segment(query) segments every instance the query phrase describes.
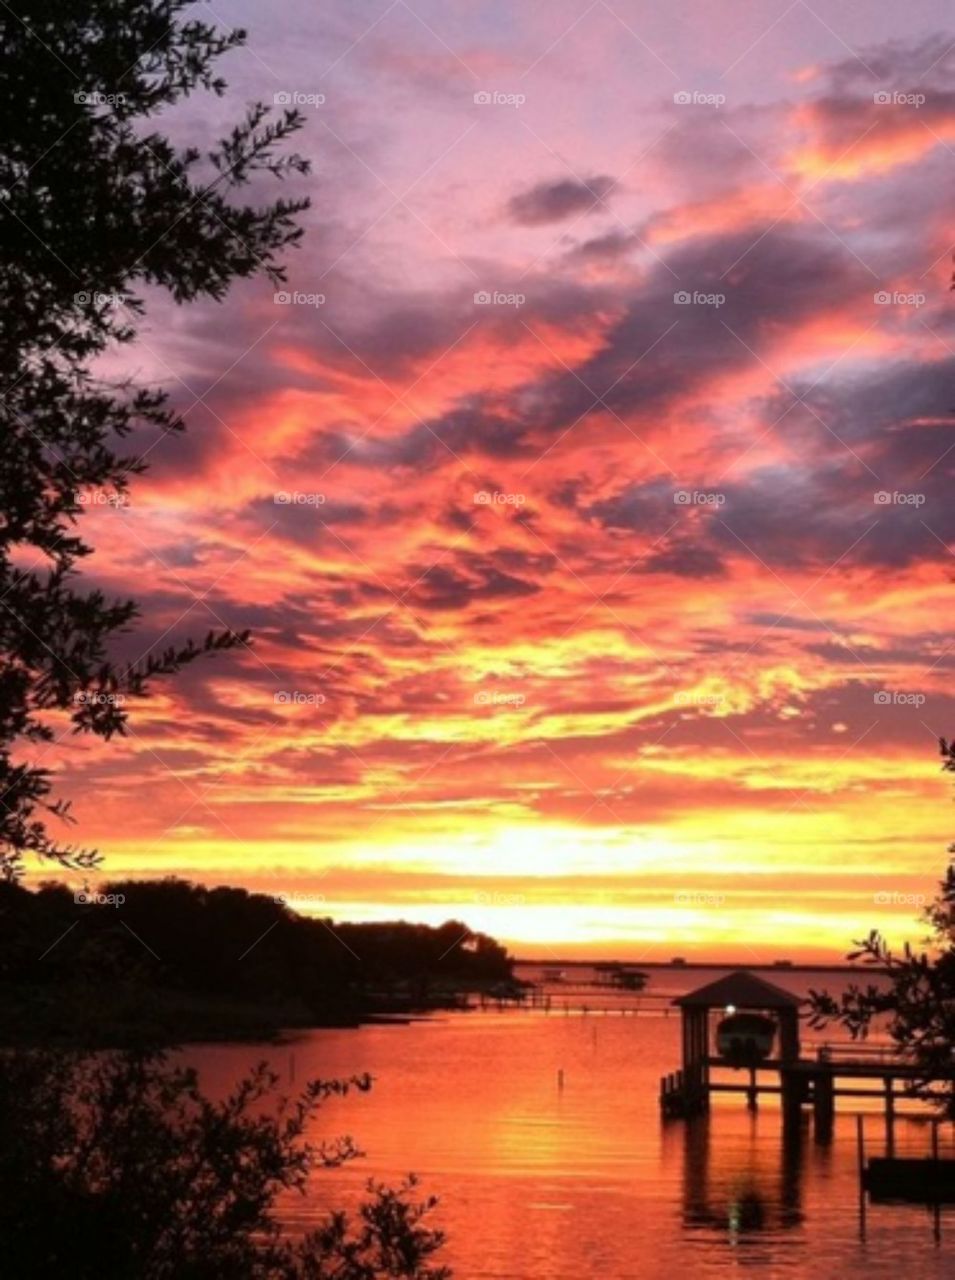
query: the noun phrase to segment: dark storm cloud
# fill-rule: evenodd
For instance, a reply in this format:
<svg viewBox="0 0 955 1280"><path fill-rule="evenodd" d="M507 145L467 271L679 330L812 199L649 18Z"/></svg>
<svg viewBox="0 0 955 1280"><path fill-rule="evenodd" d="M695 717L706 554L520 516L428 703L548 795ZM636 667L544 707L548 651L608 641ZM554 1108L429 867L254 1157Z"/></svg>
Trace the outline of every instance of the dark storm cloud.
<svg viewBox="0 0 955 1280"><path fill-rule="evenodd" d="M742 620L745 624L772 629L817 633L838 629L834 622L830 625L823 620L813 619L806 619L777 614L757 611L743 615Z"/></svg>
<svg viewBox="0 0 955 1280"><path fill-rule="evenodd" d="M531 577L552 572L558 565L557 557L547 552L535 552L512 548L504 547L497 550L495 557L497 564L507 570L525 577Z"/></svg>
<svg viewBox="0 0 955 1280"><path fill-rule="evenodd" d="M580 509L582 515L611 531L660 540L633 566L633 572L671 573L689 578L720 575L729 559L755 559L775 568L826 568L834 563L900 569L918 560L943 562L949 557L945 543L955 537L955 507L947 498L951 481L923 476L919 493L883 489L878 479L848 451L832 446L830 460L758 467L743 481L719 483L714 504L706 488L683 490L700 499L684 505L675 503L676 485L664 478L625 486L619 493Z"/></svg>
<svg viewBox="0 0 955 1280"><path fill-rule="evenodd" d="M581 380L618 412L661 407L675 395L734 368L747 368L782 333L795 329L816 315L869 289L864 269L834 241L813 231L776 227L755 244L749 230L695 240L670 255L666 264L656 264L642 287L631 296L622 319L610 330L606 344L575 371ZM583 400L582 388L574 399Z"/></svg>
<svg viewBox="0 0 955 1280"><path fill-rule="evenodd" d="M738 493L729 508L729 525L743 537L745 525L758 538L784 517L799 526L812 511L812 535L804 531L797 540L805 547L813 537L820 551L825 544L836 553L839 539L875 520L875 526L852 555L861 562L901 567L918 558L945 560L947 544L955 537L955 504L951 499L955 475L955 359L931 363L900 362L865 379L855 378L818 390L801 388L799 382L767 403L765 413L783 439L808 460L819 459L812 474L792 484L784 478L757 477L754 490ZM774 510L768 510L767 485L778 495ZM815 494L815 510L811 506L810 484Z"/></svg>
<svg viewBox="0 0 955 1280"><path fill-rule="evenodd" d="M719 553L711 547L680 537L669 542L660 550L653 553L638 566L638 570L646 573L671 575L691 579L703 579L721 577L726 571L725 564Z"/></svg>
<svg viewBox="0 0 955 1280"><path fill-rule="evenodd" d="M955 50L950 35L936 33L917 43L895 40L865 49L862 57L855 55L826 65L820 80L830 89L838 93L848 93L855 88L870 99L879 86L873 86L873 76L890 88L900 88L911 82L932 86L948 84L951 69L955 61Z"/></svg>
<svg viewBox="0 0 955 1280"><path fill-rule="evenodd" d="M294 490L277 490L275 496L256 500L248 504L239 514L240 521L247 517L263 532L267 530L274 536L303 546L314 546L321 540L333 537L332 530L337 526L367 525L371 519L387 519L389 512L375 512L366 505L355 502L340 501L321 493L299 493Z"/></svg>
<svg viewBox="0 0 955 1280"><path fill-rule="evenodd" d="M894 666L909 666L919 669L950 669L955 666L955 653L948 652L949 637L941 638L926 638L921 646L900 647L891 645L884 647L855 643L851 647L834 642L814 644L807 647L807 651L830 662L845 665L857 664L861 660L873 667L889 665Z"/></svg>
<svg viewBox="0 0 955 1280"><path fill-rule="evenodd" d="M459 610L467 607L470 602L480 600L518 598L533 594L541 590L538 585L504 572L493 564L475 557L467 557L467 572L443 564L435 565L421 572L411 571L411 577L417 580L407 597L415 607L434 610Z"/></svg>
<svg viewBox="0 0 955 1280"><path fill-rule="evenodd" d="M726 554L752 556L770 566L793 568L861 565L899 570L919 561L945 563L950 557L944 542L955 538L955 510L941 498L938 484L924 485L918 502L907 491L885 490L847 453L828 465L761 468L742 483L726 488L726 504L706 527L711 540Z"/></svg>
<svg viewBox="0 0 955 1280"><path fill-rule="evenodd" d="M684 506L679 499L685 495L668 477L657 477L649 481L629 485L612 497L600 500L583 509L582 513L616 535L641 535L653 539L645 552L637 556L627 569L627 574L659 574L694 579L717 578L726 572L723 557L706 534L703 524L713 518L714 507Z"/></svg>
<svg viewBox="0 0 955 1280"><path fill-rule="evenodd" d="M369 442L353 452L352 461L362 466L432 465L450 454L514 457L539 452L546 442L601 406L620 416L662 414L677 398L735 369L746 370L769 344L829 308L872 293L870 276L852 256L822 232L775 228L754 245L751 234L737 233L695 241L671 256L667 265L656 264L640 288L620 291L615 295L620 316L610 327L599 350L572 369L546 373L512 392L506 400L479 392L460 405L395 437ZM533 334L538 314L532 295L520 321ZM680 302L682 295L722 298L718 304ZM345 446L345 440L328 440L330 453ZM606 290L594 300L607 301Z"/></svg>
<svg viewBox="0 0 955 1280"><path fill-rule="evenodd" d="M617 228L604 234L589 239L568 250L566 257L568 262L576 264L611 264L620 261L640 245L640 238L635 234Z"/></svg>
<svg viewBox="0 0 955 1280"><path fill-rule="evenodd" d="M382 299L382 310L363 324L329 315L328 345L346 363L352 365L365 361L372 373L386 377L397 376L412 369L417 361L432 358L462 336L474 319L473 305L457 306L433 297L412 297L389 302Z"/></svg>
<svg viewBox="0 0 955 1280"><path fill-rule="evenodd" d="M619 416L661 414L678 398L736 369L746 370L784 333L798 329L818 314L871 291L865 269L830 238L813 232L777 227L756 244L748 232L697 240L671 255L666 265L656 264L640 287L622 296L622 315L610 328L601 347L570 372L561 371L540 380L526 398L522 429L550 435L564 430L595 406L596 398Z"/></svg>
<svg viewBox="0 0 955 1280"><path fill-rule="evenodd" d="M614 178L604 175L595 175L584 180L564 179L552 182L542 182L511 198L507 206L507 213L512 221L523 226L538 226L565 220L576 214L581 214L600 206L615 184Z"/></svg>
<svg viewBox="0 0 955 1280"><path fill-rule="evenodd" d="M831 443L833 435L855 447L866 442L876 444L886 466L907 467L900 477L919 474L932 465L955 444L955 357L934 361L899 361L878 370L833 384L828 378L819 389L795 379L789 391L781 390L766 403L765 411L783 439L800 433L823 447L827 434Z"/></svg>
<svg viewBox="0 0 955 1280"><path fill-rule="evenodd" d="M636 533L661 534L674 523L674 485L671 479L664 477L656 477L650 480L628 485L613 496L598 501L583 509L581 513L595 520L608 529Z"/></svg>
<svg viewBox="0 0 955 1280"><path fill-rule="evenodd" d="M325 433L310 452L313 458L330 464L344 457L350 465L386 469L398 468L429 469L440 466L463 456L481 455L487 458L509 458L530 454L531 447L521 440L521 434L513 419L495 411L490 402L487 406L471 405L453 410L425 423L421 423L398 435L386 436L362 436L360 427L353 434Z"/></svg>

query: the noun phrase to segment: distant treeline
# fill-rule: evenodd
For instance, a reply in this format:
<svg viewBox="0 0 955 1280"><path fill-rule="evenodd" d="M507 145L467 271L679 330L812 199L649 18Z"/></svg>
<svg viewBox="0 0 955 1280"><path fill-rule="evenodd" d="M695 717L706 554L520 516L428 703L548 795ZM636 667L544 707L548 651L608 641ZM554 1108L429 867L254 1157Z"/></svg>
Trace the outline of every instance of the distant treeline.
<svg viewBox="0 0 955 1280"><path fill-rule="evenodd" d="M290 1026L351 1025L385 1012L411 1012L453 1004L464 992L496 989L511 983L513 962L501 944L455 920L435 928L405 922L343 923L298 915L279 899L233 887L206 888L177 878L152 881L116 881L102 886L84 902L61 883L30 891L13 882L0 883L0 1043L58 1039L80 1043L165 1042L202 1038L260 1037Z"/></svg>

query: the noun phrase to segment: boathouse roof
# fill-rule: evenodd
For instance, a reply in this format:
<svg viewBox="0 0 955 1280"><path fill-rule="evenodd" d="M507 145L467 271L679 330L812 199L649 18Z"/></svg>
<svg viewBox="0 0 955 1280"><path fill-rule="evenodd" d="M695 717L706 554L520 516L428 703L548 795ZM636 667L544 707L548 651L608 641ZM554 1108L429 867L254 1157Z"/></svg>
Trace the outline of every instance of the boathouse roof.
<svg viewBox="0 0 955 1280"><path fill-rule="evenodd" d="M799 997L777 985L764 980L749 970L738 970L675 999L672 1004L683 1007L722 1008L733 1006L738 1009L773 1009L796 1008L803 1002Z"/></svg>

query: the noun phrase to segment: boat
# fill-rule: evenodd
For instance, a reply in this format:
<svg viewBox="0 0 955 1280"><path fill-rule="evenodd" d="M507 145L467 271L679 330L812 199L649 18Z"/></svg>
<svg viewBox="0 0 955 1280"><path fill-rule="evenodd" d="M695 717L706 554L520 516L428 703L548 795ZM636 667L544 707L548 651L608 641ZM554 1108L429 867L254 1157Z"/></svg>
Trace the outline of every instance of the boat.
<svg viewBox="0 0 955 1280"><path fill-rule="evenodd" d="M768 1058L772 1049L777 1025L774 1019L760 1013L731 1013L720 1021L716 1030L716 1044L720 1056L734 1065L754 1065Z"/></svg>
<svg viewBox="0 0 955 1280"><path fill-rule="evenodd" d="M496 983L490 986L485 994L491 1000L521 1002L526 1000L534 985L533 983L514 978L510 978Z"/></svg>
<svg viewBox="0 0 955 1280"><path fill-rule="evenodd" d="M618 962L603 962L595 965L596 985L609 985L620 989L632 991L642 991L648 981L648 975L634 967Z"/></svg>
<svg viewBox="0 0 955 1280"><path fill-rule="evenodd" d="M622 989L632 991L642 991L648 982L648 975L641 971L621 966L614 974L611 980L613 985Z"/></svg>

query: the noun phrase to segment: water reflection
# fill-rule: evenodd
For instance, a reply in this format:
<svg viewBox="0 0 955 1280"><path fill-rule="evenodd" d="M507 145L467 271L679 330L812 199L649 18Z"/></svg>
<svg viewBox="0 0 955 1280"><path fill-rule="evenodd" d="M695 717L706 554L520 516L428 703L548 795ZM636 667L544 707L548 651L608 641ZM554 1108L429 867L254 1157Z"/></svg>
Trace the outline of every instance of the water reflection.
<svg viewBox="0 0 955 1280"><path fill-rule="evenodd" d="M779 1142L767 1142L758 1117L750 1117L748 1129L731 1145L726 1144L725 1133L717 1149L710 1116L700 1116L672 1127L682 1146L678 1156L682 1165L682 1224L686 1230L702 1230L719 1233L731 1244L750 1234L788 1230L801 1225L804 1219L802 1188L804 1165L804 1125L779 1126Z"/></svg>
<svg viewBox="0 0 955 1280"><path fill-rule="evenodd" d="M679 1053L679 1024L675 1019L486 1013L410 1025L303 1034L294 1044L296 1081L369 1070L377 1079L370 1095L332 1102L321 1114L315 1140L350 1132L369 1155L349 1168L316 1176L308 1197L289 1196L283 1217L292 1232L313 1229L330 1206L355 1206L368 1176L394 1183L412 1168L423 1177L423 1191L440 1196L439 1222L448 1232L447 1260L458 1280L668 1280L677 1275L712 1280L734 1273L826 1280L864 1272L867 1280L896 1280L901 1273L923 1280L950 1280L950 1232L938 1247L920 1206L877 1208L870 1213L865 1241L860 1240L855 1116L839 1113L830 1145L819 1145L804 1124L786 1127L778 1105L770 1100L751 1116L740 1097L720 1098L707 1117L663 1123L659 1114L658 1081ZM210 1046L196 1052L206 1086L222 1090L268 1050L260 1046ZM900 1118L896 1140L899 1151L925 1152L925 1130ZM873 1114L869 1150L881 1149L878 1116ZM288 1076L289 1046L277 1050L277 1068Z"/></svg>

